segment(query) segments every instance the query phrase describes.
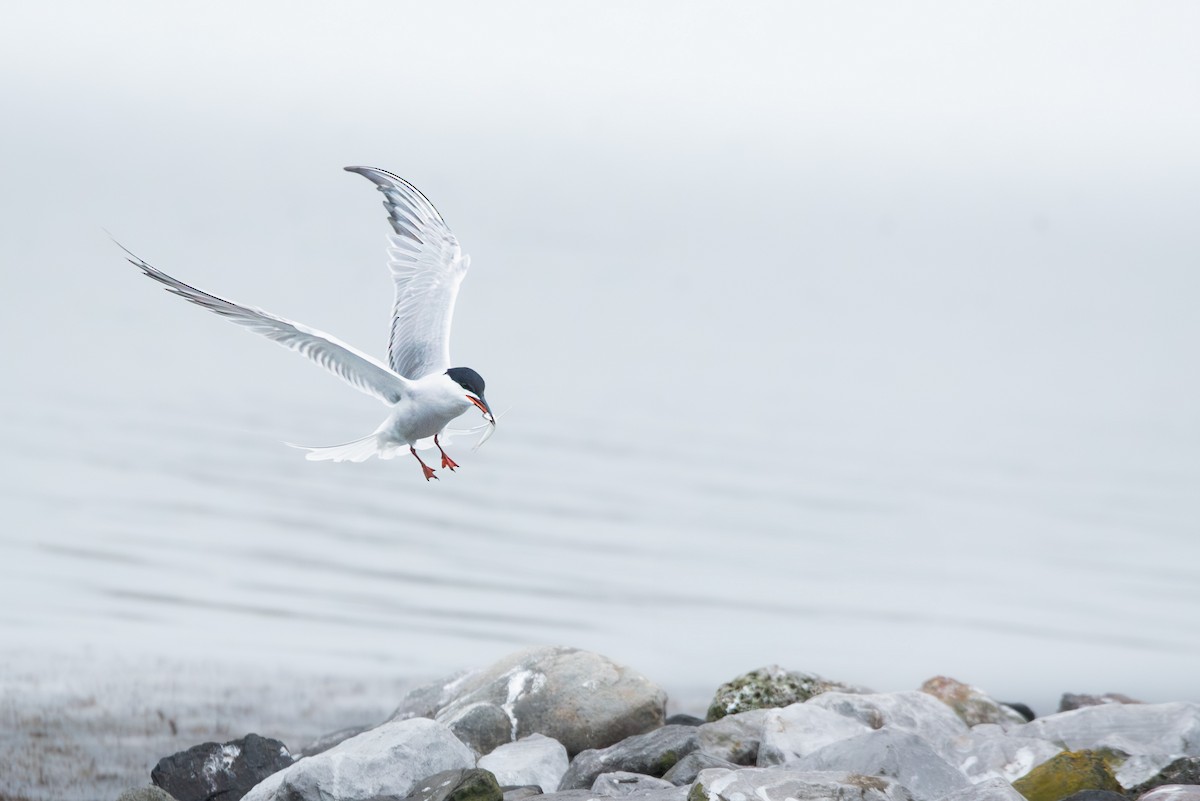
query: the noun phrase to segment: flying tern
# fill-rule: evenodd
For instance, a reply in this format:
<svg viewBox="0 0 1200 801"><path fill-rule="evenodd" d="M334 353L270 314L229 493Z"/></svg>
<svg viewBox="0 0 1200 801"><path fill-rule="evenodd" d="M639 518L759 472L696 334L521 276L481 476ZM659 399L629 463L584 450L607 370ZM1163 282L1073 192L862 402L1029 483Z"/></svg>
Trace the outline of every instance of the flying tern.
<svg viewBox="0 0 1200 801"><path fill-rule="evenodd" d="M472 368L450 366L449 340L453 311L459 288L469 266L469 259L435 207L416 187L394 174L370 167L345 167L371 180L382 194L392 232L388 236L388 262L395 288L387 365L329 335L256 308L239 305L180 282L128 251L129 261L169 291L304 356L389 407L388 416L376 430L365 437L343 444L325 447L304 447L310 460L362 461L373 455L390 459L405 445L420 464L426 481L438 476L417 454L417 446L430 438L441 453L441 467L454 471L458 464L445 452L439 439L451 421L474 407L483 413L487 429L480 443L492 434L497 422L484 395L485 380Z"/></svg>

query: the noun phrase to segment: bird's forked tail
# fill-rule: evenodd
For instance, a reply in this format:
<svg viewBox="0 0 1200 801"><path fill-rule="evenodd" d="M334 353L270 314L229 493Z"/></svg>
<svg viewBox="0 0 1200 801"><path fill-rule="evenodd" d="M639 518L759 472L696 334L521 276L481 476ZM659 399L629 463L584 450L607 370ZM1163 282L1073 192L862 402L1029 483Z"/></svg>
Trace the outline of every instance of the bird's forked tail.
<svg viewBox="0 0 1200 801"><path fill-rule="evenodd" d="M291 443L285 443L292 447L307 451L306 460L319 461L325 460L337 462L347 461L354 462L362 462L377 454L384 457L377 432L343 444L316 447L299 445Z"/></svg>

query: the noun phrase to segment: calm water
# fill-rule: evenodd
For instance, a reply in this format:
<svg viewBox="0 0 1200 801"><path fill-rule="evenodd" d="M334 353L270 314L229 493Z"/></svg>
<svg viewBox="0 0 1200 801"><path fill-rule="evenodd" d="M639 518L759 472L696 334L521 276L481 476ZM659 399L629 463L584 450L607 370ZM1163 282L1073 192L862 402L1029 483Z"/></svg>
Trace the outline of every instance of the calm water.
<svg viewBox="0 0 1200 801"><path fill-rule="evenodd" d="M745 431L728 445L713 442L699 421L563 416L514 409L493 439L475 456L459 445L461 472L427 486L410 459L352 465L312 464L281 444L314 428L345 431L340 404L289 397L262 412L262 389L238 394L216 387L193 402L129 403L116 398L30 403L8 396L0 442L12 459L2 490L8 524L0 538L0 636L12 656L144 654L343 673L427 675L475 665L527 644L567 643L597 650L633 665L682 696L695 695L740 671L773 661L887 689L904 689L944 672L1047 709L1061 691L1120 690L1154 699L1195 698L1200 655L1195 443L1167 438L1170 432L1096 430L1079 421L1004 431L989 443L889 442L818 434L816 425Z"/></svg>

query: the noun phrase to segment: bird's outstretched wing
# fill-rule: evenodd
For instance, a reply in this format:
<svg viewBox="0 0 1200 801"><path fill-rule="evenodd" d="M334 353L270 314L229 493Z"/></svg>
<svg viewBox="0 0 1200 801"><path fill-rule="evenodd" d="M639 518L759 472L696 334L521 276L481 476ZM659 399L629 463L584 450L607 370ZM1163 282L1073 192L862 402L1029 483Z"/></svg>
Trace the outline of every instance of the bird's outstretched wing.
<svg viewBox="0 0 1200 801"><path fill-rule="evenodd" d="M165 286L167 290L306 357L363 392L390 404L398 402L406 389L407 381L371 357L329 335L273 315L259 309L244 307L194 288L162 272L126 249L130 262L142 270L144 274Z"/></svg>
<svg viewBox="0 0 1200 801"><path fill-rule="evenodd" d="M399 177L382 170L368 167L345 167L347 171L358 173L372 181L383 194L392 232L389 236L389 266L396 287L389 343L389 363L392 371L414 380L430 374L443 372L450 367L449 340L453 312L458 290L470 264L457 240L433 205L416 187Z"/></svg>

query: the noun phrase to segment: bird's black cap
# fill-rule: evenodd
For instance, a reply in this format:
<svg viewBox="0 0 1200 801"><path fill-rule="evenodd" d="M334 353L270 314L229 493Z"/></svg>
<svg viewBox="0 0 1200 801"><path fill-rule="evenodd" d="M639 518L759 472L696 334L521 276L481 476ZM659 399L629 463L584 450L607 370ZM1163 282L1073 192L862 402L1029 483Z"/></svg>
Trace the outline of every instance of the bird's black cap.
<svg viewBox="0 0 1200 801"><path fill-rule="evenodd" d="M465 367L455 367L447 370L445 374L465 389L482 398L484 394L485 386L485 382L481 375L472 369Z"/></svg>

